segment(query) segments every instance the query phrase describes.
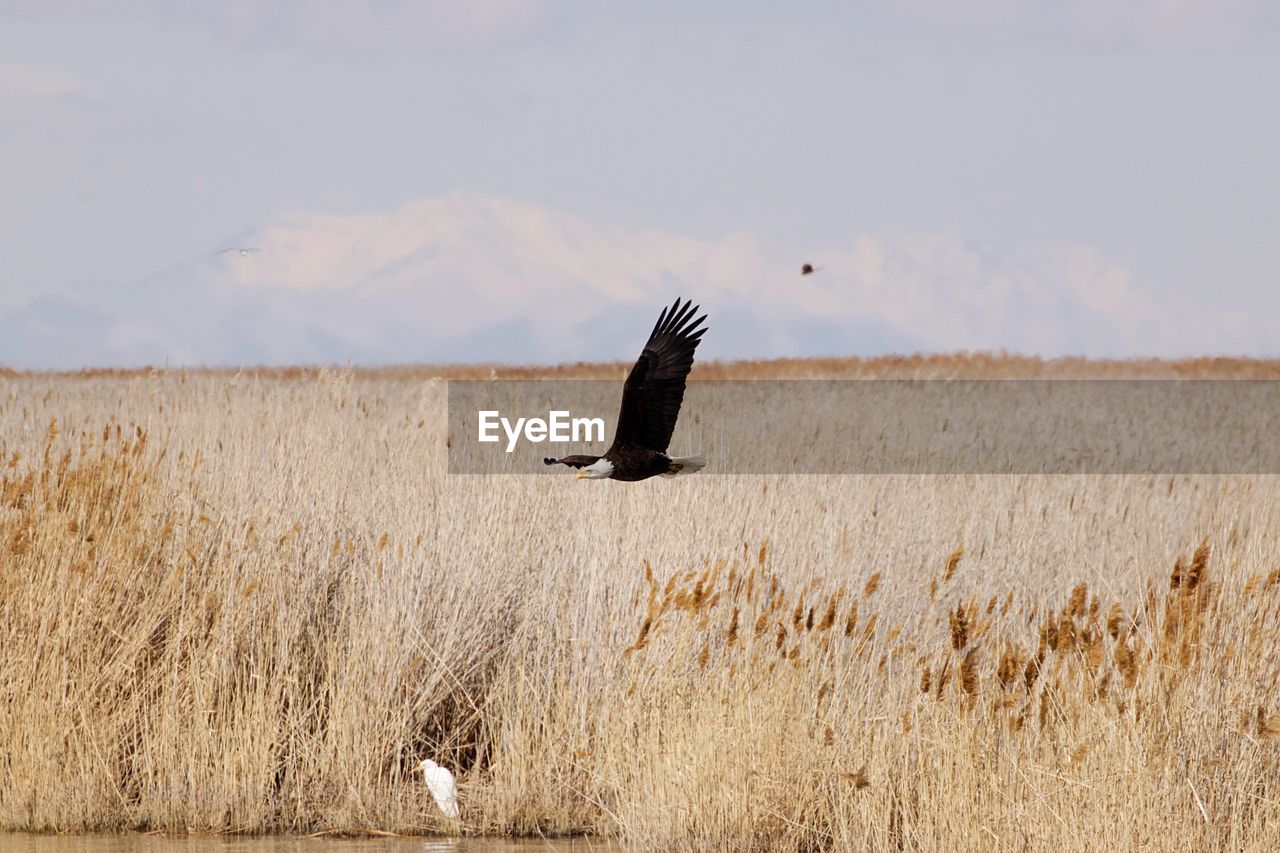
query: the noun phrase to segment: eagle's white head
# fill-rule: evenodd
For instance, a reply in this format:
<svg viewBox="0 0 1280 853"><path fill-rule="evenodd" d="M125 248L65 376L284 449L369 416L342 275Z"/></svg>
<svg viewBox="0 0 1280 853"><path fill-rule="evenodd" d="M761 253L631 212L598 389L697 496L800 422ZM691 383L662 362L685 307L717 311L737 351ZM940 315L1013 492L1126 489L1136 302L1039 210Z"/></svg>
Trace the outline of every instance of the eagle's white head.
<svg viewBox="0 0 1280 853"><path fill-rule="evenodd" d="M594 463L579 470L575 479L602 479L607 478L613 473L614 469L613 464L603 457Z"/></svg>

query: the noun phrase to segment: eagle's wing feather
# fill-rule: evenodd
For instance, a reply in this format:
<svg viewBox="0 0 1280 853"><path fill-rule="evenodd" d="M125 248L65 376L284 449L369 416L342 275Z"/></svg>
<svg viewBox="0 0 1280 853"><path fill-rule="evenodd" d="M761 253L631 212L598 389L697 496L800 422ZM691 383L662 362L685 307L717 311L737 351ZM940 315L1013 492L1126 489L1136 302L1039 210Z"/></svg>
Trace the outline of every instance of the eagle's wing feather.
<svg viewBox="0 0 1280 853"><path fill-rule="evenodd" d="M694 353L706 328L699 328L707 315L693 319L698 308L687 300L682 308L678 298L674 304L662 312L640 356L626 379L614 445L636 445L659 452L665 452L671 440L685 391L686 379L693 363Z"/></svg>

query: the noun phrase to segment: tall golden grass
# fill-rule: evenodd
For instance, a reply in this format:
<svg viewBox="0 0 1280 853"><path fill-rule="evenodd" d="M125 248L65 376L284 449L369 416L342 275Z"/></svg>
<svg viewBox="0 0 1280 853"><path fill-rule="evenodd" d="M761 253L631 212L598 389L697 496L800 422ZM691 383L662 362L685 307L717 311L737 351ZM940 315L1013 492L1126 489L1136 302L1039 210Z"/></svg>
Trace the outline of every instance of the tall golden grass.
<svg viewBox="0 0 1280 853"><path fill-rule="evenodd" d="M590 834L663 849L1276 849L1280 842L1280 483L1273 477L1105 476L698 477L634 484L576 482L570 477L449 477L444 472L443 387L418 374L318 372L295 376L179 373L0 377L0 828L29 830L352 831ZM415 769L428 756L459 773L461 823L439 817Z"/></svg>

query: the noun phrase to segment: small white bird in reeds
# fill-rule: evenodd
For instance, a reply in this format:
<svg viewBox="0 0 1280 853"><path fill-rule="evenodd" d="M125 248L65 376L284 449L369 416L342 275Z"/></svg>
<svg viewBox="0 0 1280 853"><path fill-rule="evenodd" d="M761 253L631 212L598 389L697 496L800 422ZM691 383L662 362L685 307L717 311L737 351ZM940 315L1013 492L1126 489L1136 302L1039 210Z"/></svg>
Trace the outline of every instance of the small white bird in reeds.
<svg viewBox="0 0 1280 853"><path fill-rule="evenodd" d="M459 815L456 780L452 772L429 759L424 759L421 764L426 784L440 810L447 817L456 819Z"/></svg>

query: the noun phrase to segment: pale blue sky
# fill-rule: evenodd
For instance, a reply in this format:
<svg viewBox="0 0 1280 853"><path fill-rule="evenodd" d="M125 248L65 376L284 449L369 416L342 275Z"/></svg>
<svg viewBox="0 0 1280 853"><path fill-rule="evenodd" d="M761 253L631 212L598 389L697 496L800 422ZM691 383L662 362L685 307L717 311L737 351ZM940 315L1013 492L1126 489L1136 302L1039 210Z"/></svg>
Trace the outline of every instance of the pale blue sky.
<svg viewBox="0 0 1280 853"><path fill-rule="evenodd" d="M318 2L0 2L0 364L67 367L88 364L463 360L539 361L631 356L660 305L679 291L713 311L709 356L833 355L966 348L1100 355L1280 354L1280 109L1280 7L1268 3L1084 2L693 4ZM248 259L210 254L240 242L265 249ZM801 281L797 266L811 259L825 270Z"/></svg>

